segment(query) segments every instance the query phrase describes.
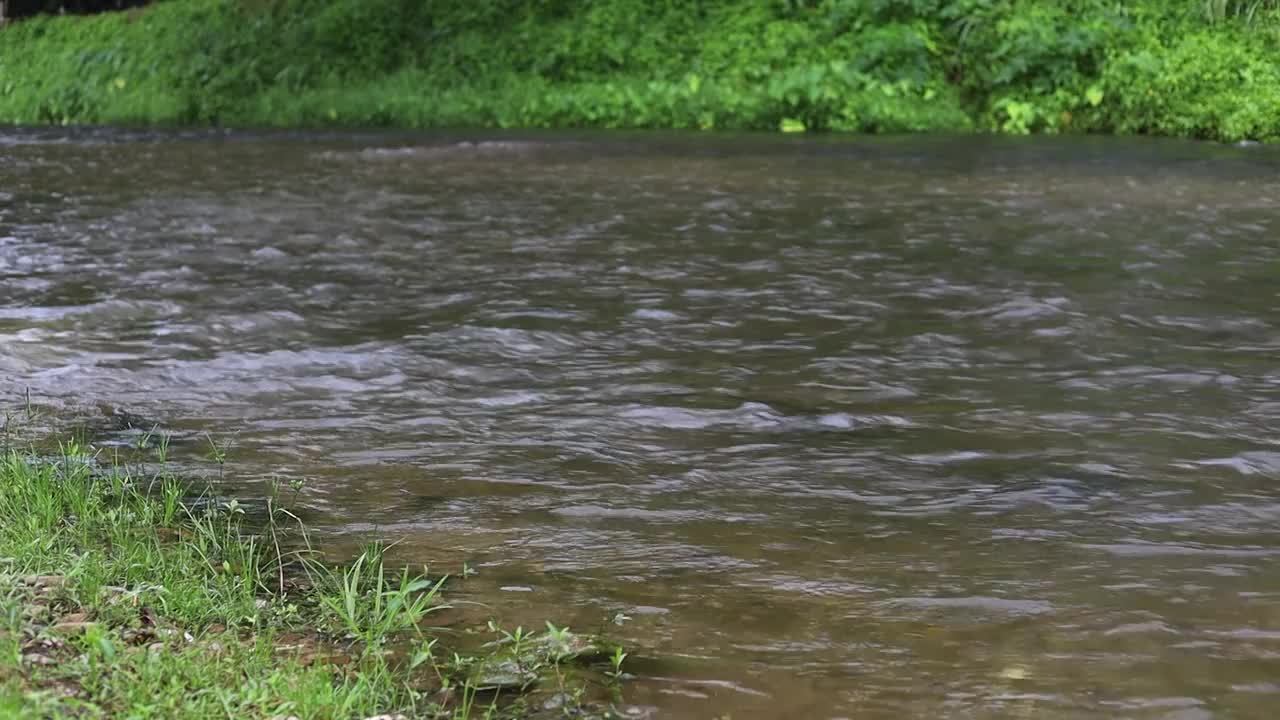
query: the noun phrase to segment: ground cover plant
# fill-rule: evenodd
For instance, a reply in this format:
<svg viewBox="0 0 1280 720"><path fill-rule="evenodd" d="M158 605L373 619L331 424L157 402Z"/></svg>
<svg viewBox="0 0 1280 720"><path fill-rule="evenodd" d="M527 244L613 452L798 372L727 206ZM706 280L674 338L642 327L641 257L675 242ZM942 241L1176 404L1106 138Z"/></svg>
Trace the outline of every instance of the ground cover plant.
<svg viewBox="0 0 1280 720"><path fill-rule="evenodd" d="M1169 135L1230 141L1280 138L1280 4L1269 0L705 0L694 2L519 0L417 2L413 0L161 0L145 8L85 17L42 17L16 22L0 31L0 122L19 124L121 124L394 127L602 127L885 132L1090 132Z"/></svg>

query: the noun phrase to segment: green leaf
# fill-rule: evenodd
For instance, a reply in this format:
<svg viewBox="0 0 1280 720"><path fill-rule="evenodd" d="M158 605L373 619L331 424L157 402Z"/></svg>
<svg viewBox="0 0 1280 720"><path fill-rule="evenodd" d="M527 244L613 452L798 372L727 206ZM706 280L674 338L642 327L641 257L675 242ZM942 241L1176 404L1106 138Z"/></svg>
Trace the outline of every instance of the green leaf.
<svg viewBox="0 0 1280 720"><path fill-rule="evenodd" d="M780 123L779 130L784 133L798 133L805 132L806 128L804 122L798 119L792 118L784 118Z"/></svg>
<svg viewBox="0 0 1280 720"><path fill-rule="evenodd" d="M1100 86L1095 84L1091 86L1086 90L1085 97L1091 106L1096 107L1101 103L1104 97L1104 92Z"/></svg>

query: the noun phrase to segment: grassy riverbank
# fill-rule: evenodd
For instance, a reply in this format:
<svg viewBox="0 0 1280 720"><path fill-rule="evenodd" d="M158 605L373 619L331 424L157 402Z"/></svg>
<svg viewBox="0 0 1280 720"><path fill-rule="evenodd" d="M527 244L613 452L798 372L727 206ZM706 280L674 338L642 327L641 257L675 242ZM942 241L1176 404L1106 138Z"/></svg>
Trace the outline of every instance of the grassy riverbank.
<svg viewBox="0 0 1280 720"><path fill-rule="evenodd" d="M346 566L325 565L308 552L298 523L275 496L252 506L189 493L190 487L165 469L163 443L153 448L148 466L103 461L103 454L68 442L53 454L0 450L0 718L328 718L607 717L623 657L563 628L506 632L494 626L455 632L428 631L423 621L448 615L444 579L392 569L376 545ZM458 646L463 636L474 637L472 653Z"/></svg>
<svg viewBox="0 0 1280 720"><path fill-rule="evenodd" d="M44 18L20 22L0 31L0 122L23 124L93 123L266 126L529 127L613 127L829 130L873 132L952 131L1144 133L1224 140L1280 138L1280 2L1273 0L710 0L693 3L604 0L595 3L525 0L415 2L408 0L162 0L146 10L83 18Z"/></svg>

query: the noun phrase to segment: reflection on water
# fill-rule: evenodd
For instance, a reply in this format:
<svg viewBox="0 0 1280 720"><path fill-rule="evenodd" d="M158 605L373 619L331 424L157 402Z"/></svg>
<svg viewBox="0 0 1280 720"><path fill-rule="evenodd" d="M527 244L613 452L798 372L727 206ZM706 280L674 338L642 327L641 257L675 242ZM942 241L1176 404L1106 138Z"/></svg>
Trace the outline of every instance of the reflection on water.
<svg viewBox="0 0 1280 720"><path fill-rule="evenodd" d="M585 629L627 614L620 632L638 658L627 700L653 717L1266 718L1280 697L1280 283L1280 154L1179 143L1080 140L790 140L664 136L448 137L8 132L0 143L0 397L15 404L26 386L46 402L71 407L104 403L163 420L197 453L199 432L235 438L233 477L246 484L269 472L310 479L302 501L333 542L374 533L399 539L405 558L481 570L459 590L514 625L554 617Z"/></svg>

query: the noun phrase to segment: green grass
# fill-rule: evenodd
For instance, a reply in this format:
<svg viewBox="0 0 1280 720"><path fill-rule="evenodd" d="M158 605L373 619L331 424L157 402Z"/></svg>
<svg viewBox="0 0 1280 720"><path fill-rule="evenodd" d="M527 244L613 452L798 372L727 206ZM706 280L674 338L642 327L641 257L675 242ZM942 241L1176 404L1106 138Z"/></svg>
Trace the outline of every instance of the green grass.
<svg viewBox="0 0 1280 720"><path fill-rule="evenodd" d="M161 0L146 10L81 17L41 17L0 29L0 124L132 124L318 127L597 127L902 132L930 131L1093 132L1171 135L1228 141L1280 139L1280 4L1272 0L707 0L691 3L608 0L584 4L559 0L437 0Z"/></svg>
<svg viewBox="0 0 1280 720"><path fill-rule="evenodd" d="M491 623L494 642L473 652L441 648L439 638L421 627L427 615L448 609L442 598L446 579L388 569L382 545L369 546L351 565L326 564L310 552L295 519L274 496L266 500L266 518L251 522L242 504L189 493L191 488L165 469L147 474L123 461L108 462L88 447L65 441L54 453L0 449L0 718L361 718L402 712L414 718L531 717L540 693L575 699L557 710L606 716L621 673L602 646L553 626L532 636L519 629L520 643Z"/></svg>

